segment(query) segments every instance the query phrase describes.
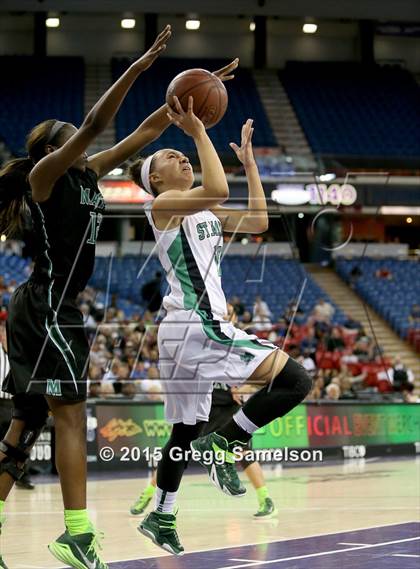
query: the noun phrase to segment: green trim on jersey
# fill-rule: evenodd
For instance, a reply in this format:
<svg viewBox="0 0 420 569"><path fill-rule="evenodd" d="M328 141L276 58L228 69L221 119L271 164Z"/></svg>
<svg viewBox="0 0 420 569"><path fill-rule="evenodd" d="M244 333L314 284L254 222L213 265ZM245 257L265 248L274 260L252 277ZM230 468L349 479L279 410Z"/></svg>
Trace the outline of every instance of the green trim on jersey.
<svg viewBox="0 0 420 569"><path fill-rule="evenodd" d="M54 314L46 316L45 325L48 336L61 354L71 375L77 393L78 393L77 378L78 372L77 368L76 357L69 344L65 338L59 326L57 313L53 306L52 299L52 290L54 283L52 276L53 263L48 253L48 249L45 249L44 254L48 262L48 275L51 280L48 289L48 304ZM48 237L45 225L45 218L39 204L37 204L39 211L42 224L42 228L47 244L48 242ZM52 317L50 323L48 317Z"/></svg>
<svg viewBox="0 0 420 569"><path fill-rule="evenodd" d="M194 286L189 268L185 257L184 246L187 246L192 257L193 257L192 251L186 238L182 239L182 225L181 230L171 244L167 251L168 256L171 262L174 272L180 283L184 296L184 308L187 310L193 310L201 319L203 329L208 338L220 344L240 348L273 350L274 348L270 346L265 346L254 340L233 340L220 331L214 328L220 326L219 321L211 319L208 313L200 307L200 303L203 297L206 293L204 280L198 284L203 290L200 299Z"/></svg>

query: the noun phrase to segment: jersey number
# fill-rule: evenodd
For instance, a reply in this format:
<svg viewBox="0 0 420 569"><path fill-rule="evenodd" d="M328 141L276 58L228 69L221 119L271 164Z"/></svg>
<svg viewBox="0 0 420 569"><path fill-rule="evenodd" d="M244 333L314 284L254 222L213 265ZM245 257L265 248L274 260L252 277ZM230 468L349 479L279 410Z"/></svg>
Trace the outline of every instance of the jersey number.
<svg viewBox="0 0 420 569"><path fill-rule="evenodd" d="M214 249L214 258L217 268L219 277L220 275L221 277L221 260L222 246L215 246Z"/></svg>
<svg viewBox="0 0 420 569"><path fill-rule="evenodd" d="M103 218L103 215L99 213L94 212L90 212L91 221L90 224L90 228L91 230L89 239L87 241L88 244L95 245L97 241L98 235Z"/></svg>

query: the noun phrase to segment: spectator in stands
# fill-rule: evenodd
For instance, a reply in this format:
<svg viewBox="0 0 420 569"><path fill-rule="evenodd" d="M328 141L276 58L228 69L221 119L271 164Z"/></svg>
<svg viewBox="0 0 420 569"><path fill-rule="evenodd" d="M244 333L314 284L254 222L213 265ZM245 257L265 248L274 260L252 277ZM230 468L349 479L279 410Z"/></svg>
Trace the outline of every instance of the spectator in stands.
<svg viewBox="0 0 420 569"><path fill-rule="evenodd" d="M339 385L336 383L331 382L326 388L325 391L325 399L328 400L335 401L339 399L341 394Z"/></svg>
<svg viewBox="0 0 420 569"><path fill-rule="evenodd" d="M289 324L292 322L296 324L302 324L304 320L305 316L304 312L302 310L296 302L293 300L289 302L284 315L285 320Z"/></svg>
<svg viewBox="0 0 420 569"><path fill-rule="evenodd" d="M357 394L353 384L350 378L337 376L338 381L337 383L340 388L340 399L353 399L357 398Z"/></svg>
<svg viewBox="0 0 420 569"><path fill-rule="evenodd" d="M314 383L311 391L310 391L305 399L305 401L317 401L321 399L322 397L322 393L320 387L315 383Z"/></svg>
<svg viewBox="0 0 420 569"><path fill-rule="evenodd" d="M351 331L355 330L359 330L363 327L359 321L355 320L350 316L346 314L346 319L343 324L343 327L347 330Z"/></svg>
<svg viewBox="0 0 420 569"><path fill-rule="evenodd" d="M8 312L7 306L4 300L3 294L0 293L0 322L4 322L7 320Z"/></svg>
<svg viewBox="0 0 420 569"><path fill-rule="evenodd" d="M327 341L326 345L327 351L332 352L339 351L343 351L345 347L345 343L342 337L341 329L337 326L332 328L331 333Z"/></svg>
<svg viewBox="0 0 420 569"><path fill-rule="evenodd" d="M230 302L231 306L232 305L237 316L240 317L245 313L245 307L238 296L233 296Z"/></svg>
<svg viewBox="0 0 420 569"><path fill-rule="evenodd" d="M253 309L253 317L252 319L253 323L253 327L257 330L269 330L272 328L271 317L272 319L272 314L266 302L260 296L256 296L255 303Z"/></svg>
<svg viewBox="0 0 420 569"><path fill-rule="evenodd" d="M108 349L103 335L99 336L98 337L91 347L90 354L90 361L92 365L99 366L100 368L105 369L108 363L112 358L112 354Z"/></svg>
<svg viewBox="0 0 420 569"><path fill-rule="evenodd" d="M392 368L388 368L384 376L385 372L380 372L378 375L378 379L388 379L391 383L394 391L405 391L409 385L414 384L414 374L411 369L407 368L404 364L400 356L396 356L394 360Z"/></svg>
<svg viewBox="0 0 420 569"><path fill-rule="evenodd" d="M305 336L300 343L300 347L303 353L305 353L315 361L315 357L318 345L318 341L315 335L315 330L313 326L309 326Z"/></svg>
<svg viewBox="0 0 420 569"><path fill-rule="evenodd" d="M143 393L147 394L149 400L154 401L161 401L162 399L163 387L161 382L158 368L154 365L150 366L147 372L147 379L141 381L140 386Z"/></svg>
<svg viewBox="0 0 420 569"><path fill-rule="evenodd" d="M374 347L373 342L371 338L367 336L362 336L355 344L353 348L353 354L358 357L358 361L364 362L373 361L374 359Z"/></svg>
<svg viewBox="0 0 420 569"><path fill-rule="evenodd" d="M306 353L304 353L298 357L297 360L306 370L311 377L314 377L317 369L316 366L315 361Z"/></svg>
<svg viewBox="0 0 420 569"><path fill-rule="evenodd" d="M90 308L88 304L84 303L79 307L83 315L83 319L84 321L85 327L88 333L93 331L97 328L97 324L90 312Z"/></svg>
<svg viewBox="0 0 420 569"><path fill-rule="evenodd" d="M247 310L246 310L243 315L241 319L238 323L238 327L244 330L246 330L250 331L253 325L252 322L252 317L251 313Z"/></svg>
<svg viewBox="0 0 420 569"><path fill-rule="evenodd" d="M153 279L144 284L141 290L141 294L142 298L145 303L147 310L154 314L158 312L161 306L162 301L161 288L162 279L162 275L161 271L157 271Z"/></svg>
<svg viewBox="0 0 420 569"><path fill-rule="evenodd" d="M315 306L313 310L312 317L313 321L317 323L319 322L330 323L334 314L335 309L331 303L327 302L321 297L318 302Z"/></svg>
<svg viewBox="0 0 420 569"><path fill-rule="evenodd" d="M289 327L287 322L284 317L280 317L278 321L273 327L276 333L277 338L282 338L286 337Z"/></svg>
<svg viewBox="0 0 420 569"><path fill-rule="evenodd" d="M409 403L420 403L420 399L414 392L414 385L412 384L407 384L404 388L402 392L404 402Z"/></svg>
<svg viewBox="0 0 420 569"><path fill-rule="evenodd" d="M420 304L414 304L411 309L410 315L409 317L409 321L414 324L415 323L420 323Z"/></svg>
<svg viewBox="0 0 420 569"><path fill-rule="evenodd" d="M351 372L347 364L341 361L340 366L340 370L338 376L341 380L345 382L345 383L350 382L354 390L362 387L364 379L367 377L367 372L365 371L355 376Z"/></svg>
<svg viewBox="0 0 420 569"><path fill-rule="evenodd" d="M390 280L394 279L393 278L392 272L387 268L385 267L379 268L381 269L376 270L375 274L376 278Z"/></svg>
<svg viewBox="0 0 420 569"><path fill-rule="evenodd" d="M353 289L357 281L363 274L363 273L359 265L356 265L351 269L350 274L350 285Z"/></svg>
<svg viewBox="0 0 420 569"><path fill-rule="evenodd" d="M144 361L137 361L131 374L132 379L146 379L147 375L147 372Z"/></svg>

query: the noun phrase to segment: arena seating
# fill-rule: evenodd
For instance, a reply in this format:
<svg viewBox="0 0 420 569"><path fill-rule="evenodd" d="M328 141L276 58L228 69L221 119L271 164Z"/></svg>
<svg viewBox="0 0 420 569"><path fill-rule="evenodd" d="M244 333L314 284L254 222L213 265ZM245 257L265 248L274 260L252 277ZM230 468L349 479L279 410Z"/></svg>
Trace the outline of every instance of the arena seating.
<svg viewBox="0 0 420 569"><path fill-rule="evenodd" d="M78 127L82 121L84 114L84 63L82 58L76 57L58 57L38 58L26 56L2 56L0 60L0 74L3 79L0 94L0 135L14 155L20 155L24 154L25 137L30 130L38 123L50 118L55 118L73 123Z"/></svg>
<svg viewBox="0 0 420 569"><path fill-rule="evenodd" d="M319 298L324 298L331 301L323 290L313 281L311 277L298 262L269 256L265 259L239 255L225 256L222 262L222 280L227 299L235 295L240 297L247 309L252 311L253 304L256 296L261 295L273 312L273 322L283 315L289 302L298 298L301 288L306 277L307 281L300 306L305 315L296 317L299 323L304 322ZM154 276L155 271L162 270L158 258L152 257L147 263L145 271L137 278L140 269L147 259L143 256L126 256L121 258L113 259L111 266L109 258L97 257L95 271L90 283L93 287L106 291L109 278L109 293L118 293L119 301L118 307L128 311L128 315L139 310L141 302L140 292L143 285ZM339 324L345 320L345 316L337 307L333 322Z"/></svg>
<svg viewBox="0 0 420 569"><path fill-rule="evenodd" d="M420 90L414 79L408 72L397 66L362 65L357 63L306 63L290 62L280 74L281 79L293 105L313 151L324 155L402 157L420 157L420 125L418 117L418 109L420 105Z"/></svg>
<svg viewBox="0 0 420 569"><path fill-rule="evenodd" d="M149 69L133 87L130 91L116 119L117 140L122 139L135 129L142 120L164 102L167 87L174 76L180 72L190 68L203 68L216 70L229 62L225 60L215 60L162 58L156 65ZM257 91L254 81L250 72L245 69L238 69L235 73L235 81L226 83L229 96L229 104L228 109L222 121L208 132L218 150L230 152L229 141L239 141L241 128L246 119L250 117L254 118L254 146L276 146L276 142ZM149 146L147 150L151 152L163 147L174 147L185 152L196 151L192 139L186 136L176 126L171 126L159 140ZM132 61L126 58L112 60L112 74L115 81Z"/></svg>
<svg viewBox="0 0 420 569"><path fill-rule="evenodd" d="M419 303L420 295L420 265L419 261L388 259L361 259L349 260L339 259L337 263L337 270L341 277L349 282L351 278L351 271L356 265L360 268L362 273L357 279L354 285L356 290L392 327L402 338L407 338L408 331L415 326L409 322L410 309L414 304ZM391 278L377 277L376 272L381 269L389 272Z"/></svg>
<svg viewBox="0 0 420 569"><path fill-rule="evenodd" d="M28 278L30 261L15 255L0 254L0 274L7 286L15 284L16 286L22 283ZM4 304L8 304L10 296L9 292L2 292L1 295Z"/></svg>

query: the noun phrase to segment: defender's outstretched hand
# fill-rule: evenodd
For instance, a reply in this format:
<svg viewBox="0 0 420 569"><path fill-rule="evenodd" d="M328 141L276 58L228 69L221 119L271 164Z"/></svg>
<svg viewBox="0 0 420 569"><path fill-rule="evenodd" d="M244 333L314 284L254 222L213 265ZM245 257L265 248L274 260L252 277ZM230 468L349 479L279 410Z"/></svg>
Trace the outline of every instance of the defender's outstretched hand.
<svg viewBox="0 0 420 569"><path fill-rule="evenodd" d="M134 63L134 67L135 65L140 72L144 71L150 67L158 56L166 49L166 43L171 36L171 26L167 25L161 33L157 37L155 41L148 51Z"/></svg>
<svg viewBox="0 0 420 569"><path fill-rule="evenodd" d="M239 58L235 58L232 62L220 69L211 73L215 75L223 82L234 79L234 75L232 74L238 66L239 64Z"/></svg>
<svg viewBox="0 0 420 569"><path fill-rule="evenodd" d="M241 163L245 166L247 166L255 162L253 152L252 141L252 137L254 130L253 126L252 128L253 121L252 119L248 119L242 128L241 135L241 147L231 141L230 146L233 149Z"/></svg>
<svg viewBox="0 0 420 569"><path fill-rule="evenodd" d="M171 122L183 130L184 133L194 138L200 135L205 129L205 128L202 122L193 112L193 97L189 95L188 102L188 110L184 111L179 101L178 97L174 96L174 102L176 109L176 111L169 107L168 110L167 115Z"/></svg>

